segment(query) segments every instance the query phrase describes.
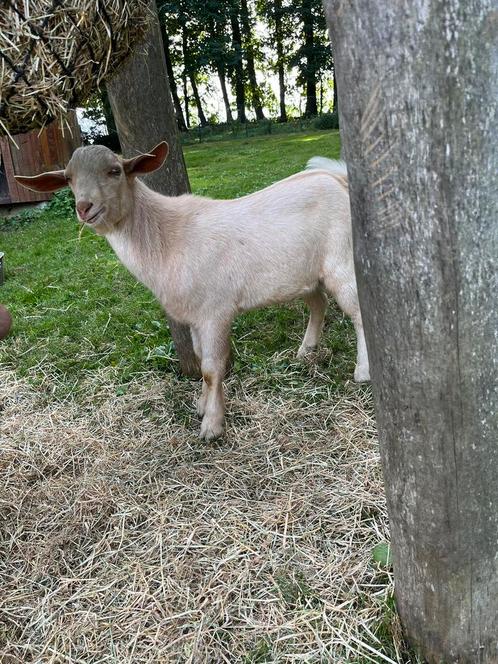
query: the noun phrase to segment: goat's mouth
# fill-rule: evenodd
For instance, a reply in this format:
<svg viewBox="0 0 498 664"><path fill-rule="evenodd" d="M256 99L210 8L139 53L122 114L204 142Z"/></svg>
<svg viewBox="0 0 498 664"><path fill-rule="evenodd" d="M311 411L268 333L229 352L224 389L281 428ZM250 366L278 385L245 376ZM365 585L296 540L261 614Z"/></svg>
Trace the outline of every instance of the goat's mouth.
<svg viewBox="0 0 498 664"><path fill-rule="evenodd" d="M80 222L85 224L92 225L96 223L97 223L98 219L105 210L104 206L101 206L92 216L86 219L80 219Z"/></svg>

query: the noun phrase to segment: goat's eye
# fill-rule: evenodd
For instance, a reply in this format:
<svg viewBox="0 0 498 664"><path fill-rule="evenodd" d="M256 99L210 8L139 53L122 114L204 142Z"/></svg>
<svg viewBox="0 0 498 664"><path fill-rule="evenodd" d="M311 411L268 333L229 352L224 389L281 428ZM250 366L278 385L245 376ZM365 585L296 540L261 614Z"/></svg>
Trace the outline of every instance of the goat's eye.
<svg viewBox="0 0 498 664"><path fill-rule="evenodd" d="M121 174L121 169L117 167L115 168L113 168L108 171L108 175L113 176L117 176Z"/></svg>
<svg viewBox="0 0 498 664"><path fill-rule="evenodd" d="M72 178L70 177L72 176L66 175L66 180L69 184L70 183Z"/></svg>

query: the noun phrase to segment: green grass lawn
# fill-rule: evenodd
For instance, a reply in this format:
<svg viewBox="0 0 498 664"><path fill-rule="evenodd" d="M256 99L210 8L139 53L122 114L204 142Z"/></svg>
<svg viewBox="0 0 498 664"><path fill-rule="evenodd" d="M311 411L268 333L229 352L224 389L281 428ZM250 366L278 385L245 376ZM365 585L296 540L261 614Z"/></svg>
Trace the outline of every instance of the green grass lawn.
<svg viewBox="0 0 498 664"><path fill-rule="evenodd" d="M0 346L0 362L35 380L50 370L60 374L61 386L77 387L76 378L83 372L109 366L116 367L120 383L126 383L132 375L144 370L177 371L177 362L161 308L152 295L123 268L105 240L86 229L79 236L79 227L72 211L72 202L67 192L57 196L47 209L0 223L0 249L5 252L6 281L0 292L0 299L12 312L14 323L11 334ZM201 144L184 148L193 193L219 198L238 197L259 189L304 168L307 160L314 155L338 157L340 148L338 132L318 132L310 134L267 136L245 140ZM235 371L259 370L263 380L272 381L271 371L266 371L273 355L290 348L296 352L306 324L306 311L301 304L288 307L275 307L242 316L235 321L233 330ZM354 364L354 334L350 322L332 305L328 317L328 328L323 345L333 352L324 353L319 359L329 371L331 379L339 386L352 375ZM306 366L291 371L294 381L296 370L306 372Z"/></svg>

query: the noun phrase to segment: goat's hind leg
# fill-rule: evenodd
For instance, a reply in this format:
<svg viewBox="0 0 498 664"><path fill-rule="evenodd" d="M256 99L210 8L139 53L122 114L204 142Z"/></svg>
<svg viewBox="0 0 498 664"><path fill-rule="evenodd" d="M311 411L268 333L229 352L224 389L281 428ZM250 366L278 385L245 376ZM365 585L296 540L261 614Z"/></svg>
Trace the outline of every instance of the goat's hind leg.
<svg viewBox="0 0 498 664"><path fill-rule="evenodd" d="M328 299L326 295L322 290L319 289L303 298L310 310L310 316L305 335L297 354L297 359L303 359L316 349L318 345L323 328L324 321L326 310L328 303Z"/></svg>
<svg viewBox="0 0 498 664"><path fill-rule="evenodd" d="M199 362L200 367L202 364L202 354L200 336L196 331L194 327L190 328L191 335L194 352ZM205 413L205 407L207 395L207 386L204 380L202 380L202 391L200 396L197 402L197 408L196 408L198 416L202 418Z"/></svg>
<svg viewBox="0 0 498 664"><path fill-rule="evenodd" d="M369 363L367 350L359 304L354 269L352 265L346 273L342 273L340 279L336 276L330 276L325 279L325 285L327 289L335 298L342 311L348 315L351 319L355 329L357 340L357 359L354 374L354 381L359 382L370 381Z"/></svg>

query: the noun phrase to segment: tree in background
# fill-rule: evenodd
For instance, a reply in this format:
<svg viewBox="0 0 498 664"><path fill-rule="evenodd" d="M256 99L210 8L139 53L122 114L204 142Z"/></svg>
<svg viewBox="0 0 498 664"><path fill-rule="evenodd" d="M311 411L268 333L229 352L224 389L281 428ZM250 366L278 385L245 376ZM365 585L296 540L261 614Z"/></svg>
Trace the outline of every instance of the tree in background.
<svg viewBox="0 0 498 664"><path fill-rule="evenodd" d="M217 78L221 89L226 121L230 123L235 119L242 123L247 122L247 108L251 107L257 120L265 119L265 107L272 116L276 111L274 94L267 80L257 82L258 72L272 72L278 75L278 120L285 123L288 119L288 95L297 89L305 92L304 116L311 117L322 112L324 90L329 94L332 68L332 58L328 47L323 9L320 0L301 0L297 3L287 0L156 0L160 23L169 81L178 127L183 131L191 126L192 114L196 123L205 126L208 121L203 93ZM297 70L297 78L291 69ZM237 109L234 115L232 104ZM262 31L268 37L261 37Z"/></svg>
<svg viewBox="0 0 498 664"><path fill-rule="evenodd" d="M233 55L232 58L232 79L234 84L237 112L237 120L242 123L247 122L246 111L245 84L245 73L243 67L243 57L242 40L240 28L240 8L237 0L229 0L229 13L232 36Z"/></svg>
<svg viewBox="0 0 498 664"><path fill-rule="evenodd" d="M230 69L230 63L232 59L230 41L230 35L228 30L229 14L227 2L220 2L220 0L193 0L192 4L197 3L196 10L198 15L202 14L205 31L199 36L201 41L200 46L200 62L215 73L219 80L225 109L226 119L229 123L233 122L233 117L227 89L227 76Z"/></svg>
<svg viewBox="0 0 498 664"><path fill-rule="evenodd" d="M291 60L291 64L297 66L299 70L297 81L305 90L306 104L304 113L305 117L317 116L319 110L317 99L317 85L324 72L333 68L332 57L328 40L325 17L321 0L302 0L295 8L296 23L302 31L302 40Z"/></svg>
<svg viewBox="0 0 498 664"><path fill-rule="evenodd" d="M244 55L246 63L251 100L257 120L264 120L265 117L262 106L262 97L261 92L257 83L255 65L255 41L253 29L253 19L249 12L247 0L240 0L240 12L241 24L244 37Z"/></svg>
<svg viewBox="0 0 498 664"><path fill-rule="evenodd" d="M267 23L269 29L266 44L267 48L275 48L276 55L271 68L278 75L279 87L279 122L287 122L286 97L286 70L288 66L289 60L286 55L292 38L292 26L290 18L291 9L288 3L284 4L283 0L258 0L257 7L258 16Z"/></svg>
<svg viewBox="0 0 498 664"><path fill-rule="evenodd" d="M173 67L171 52L170 40L166 26L165 4L159 0L157 0L156 5L163 44L170 88L174 105L176 118L179 130L182 131L186 131L187 127L178 93L178 89Z"/></svg>

